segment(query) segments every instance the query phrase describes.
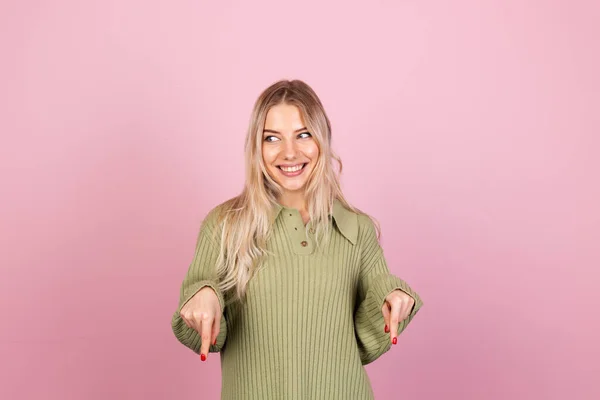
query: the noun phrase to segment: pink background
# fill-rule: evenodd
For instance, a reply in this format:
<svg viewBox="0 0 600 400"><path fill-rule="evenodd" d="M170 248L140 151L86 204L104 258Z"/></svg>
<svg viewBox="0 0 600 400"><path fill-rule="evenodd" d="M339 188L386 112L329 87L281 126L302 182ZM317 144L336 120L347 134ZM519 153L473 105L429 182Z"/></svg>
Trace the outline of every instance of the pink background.
<svg viewBox="0 0 600 400"><path fill-rule="evenodd" d="M385 253L392 271L407 280L421 295L426 304L395 347L367 368L378 399L600 399L598 379L600 180L599 45L600 6L595 1L305 1L300 3L223 1L219 2L126 0L95 1L4 1L0 7L0 88L1 268L0 290L3 325L0 338L0 399L218 399L221 381L218 354L212 352L205 363L176 341L169 324L191 256L200 221L211 207L240 192L243 182L243 141L253 101L264 88L280 78L302 78L318 92L333 123L334 147L345 162L343 184L349 200L381 221Z"/></svg>

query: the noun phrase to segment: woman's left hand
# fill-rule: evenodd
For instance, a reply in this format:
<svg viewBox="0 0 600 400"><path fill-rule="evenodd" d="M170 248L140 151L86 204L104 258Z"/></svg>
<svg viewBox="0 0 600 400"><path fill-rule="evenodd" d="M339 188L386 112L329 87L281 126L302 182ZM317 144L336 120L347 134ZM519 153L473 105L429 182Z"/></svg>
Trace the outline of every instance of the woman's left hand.
<svg viewBox="0 0 600 400"><path fill-rule="evenodd" d="M386 324L384 328L385 333L390 332L390 336L391 340L394 345L397 343L397 332L399 323L409 316L415 302L413 298L401 290L396 289L387 296L382 307L382 311L384 318Z"/></svg>

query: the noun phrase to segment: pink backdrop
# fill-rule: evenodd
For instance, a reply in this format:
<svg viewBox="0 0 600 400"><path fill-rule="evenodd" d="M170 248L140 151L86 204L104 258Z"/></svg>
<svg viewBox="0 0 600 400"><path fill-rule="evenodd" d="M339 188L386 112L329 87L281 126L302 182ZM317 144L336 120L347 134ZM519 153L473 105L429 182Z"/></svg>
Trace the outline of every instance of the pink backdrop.
<svg viewBox="0 0 600 400"><path fill-rule="evenodd" d="M261 90L280 78L303 78L321 96L333 124L334 146L345 162L343 183L349 200L381 221L385 251L391 270L408 281L421 295L426 305L393 349L367 368L378 399L600 399L598 356L600 186L599 35L600 6L595 1L381 1L377 2L305 1L300 3L223 1L217 6L202 1L11 1L0 5L0 70L1 278L0 399L217 399L221 382L218 356L213 353L205 363L175 340L169 321L177 305L179 287L192 256L199 222L212 206L240 192L243 182L243 141L252 105Z"/></svg>

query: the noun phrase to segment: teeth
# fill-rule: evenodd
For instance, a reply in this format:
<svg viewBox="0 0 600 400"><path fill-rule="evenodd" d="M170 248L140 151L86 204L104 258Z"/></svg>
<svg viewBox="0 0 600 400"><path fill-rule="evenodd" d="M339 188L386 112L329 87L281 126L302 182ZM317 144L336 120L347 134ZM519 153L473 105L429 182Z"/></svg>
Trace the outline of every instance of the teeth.
<svg viewBox="0 0 600 400"><path fill-rule="evenodd" d="M303 167L303 164L301 164L294 167L288 167L280 166L281 169L286 172L295 172L299 170Z"/></svg>

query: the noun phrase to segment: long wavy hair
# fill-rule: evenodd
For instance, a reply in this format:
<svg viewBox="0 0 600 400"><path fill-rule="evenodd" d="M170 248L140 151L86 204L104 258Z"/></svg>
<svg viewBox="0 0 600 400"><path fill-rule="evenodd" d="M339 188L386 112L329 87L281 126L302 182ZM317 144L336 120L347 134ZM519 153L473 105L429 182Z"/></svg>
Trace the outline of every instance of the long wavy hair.
<svg viewBox="0 0 600 400"><path fill-rule="evenodd" d="M316 141L319 149L319 155L314 168L307 180L304 193L311 225L314 230L316 246L326 245L331 227L330 218L334 201L336 198L347 208L358 214L368 215L347 202L342 192L339 178L343 168L342 161L331 149L331 125L320 99L309 85L300 80L280 80L267 88L260 94L253 107L245 141L245 185L241 194L222 203L217 206L217 228L213 232L220 237L220 248L216 269L220 288L223 293L231 292L227 303L237 300L244 301L248 282L260 267L265 256L271 254L266 245L271 235L274 222L274 211L280 197L283 193L283 188L271 178L263 162L262 149L263 131L267 113L272 106L283 104L294 105L299 109L308 130ZM381 234L379 223L369 215L375 226L378 240ZM332 161L336 161L339 167L336 172Z"/></svg>

